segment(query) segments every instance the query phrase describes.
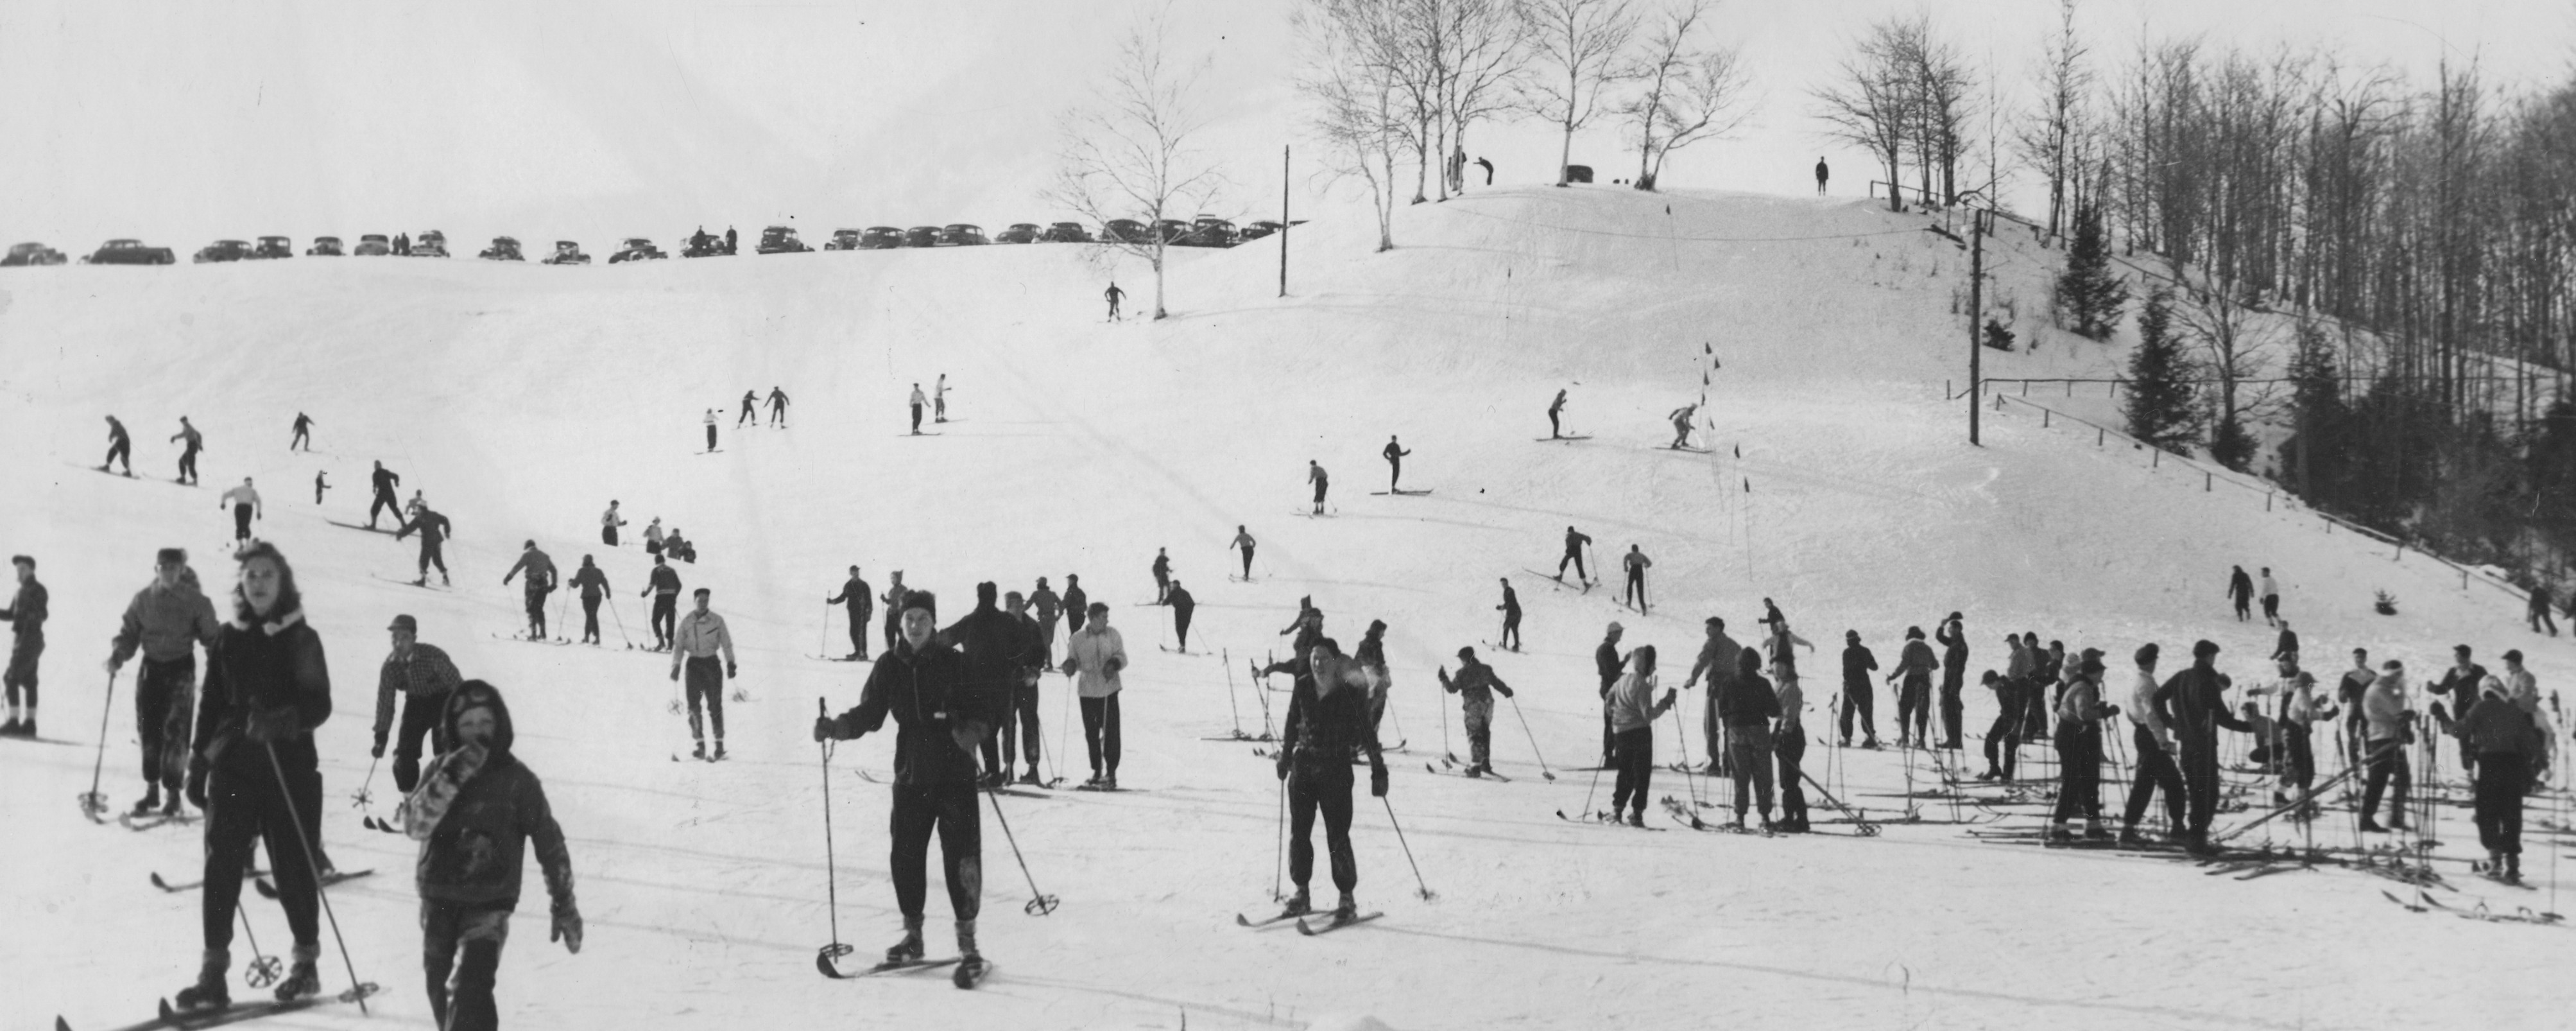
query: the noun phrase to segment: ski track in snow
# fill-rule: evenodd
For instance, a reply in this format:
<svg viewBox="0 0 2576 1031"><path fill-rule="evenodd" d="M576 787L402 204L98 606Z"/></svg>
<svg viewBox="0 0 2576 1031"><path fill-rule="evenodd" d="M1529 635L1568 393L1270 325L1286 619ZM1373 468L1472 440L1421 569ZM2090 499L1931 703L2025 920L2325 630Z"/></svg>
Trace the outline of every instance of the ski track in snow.
<svg viewBox="0 0 2576 1031"><path fill-rule="evenodd" d="M9 277L0 338L60 342L12 360L0 519L52 589L47 734L88 742L101 699L96 661L157 546L228 535L229 517L195 496L90 473L111 411L134 432L138 474L166 478L179 413L205 430L208 485L257 476L335 670L336 716L322 727L326 841L339 866L382 870L331 895L378 1020L423 1023L411 842L357 827L375 668L394 612L510 696L521 744L569 837L590 937L579 957L546 942L542 883L531 867L498 992L511 1026L583 1027L711 1018L794 1027L866 1012L944 1026L1266 1028L1696 1026L1715 1007L1764 1027L2551 1027L2565 1010L2563 929L2426 919L2372 897L2386 882L2345 870L2237 881L2168 861L1984 843L1948 826L1889 826L1880 838L1631 833L1554 817L1608 805L1611 779L1576 770L1599 745L1590 649L1613 618L1679 682L1713 612L1744 633L1769 595L1822 650L1807 660L1810 735L1829 734L1834 640L1853 627L1890 667L1908 626L1967 611L1975 676L2019 629L2124 656L2140 641L2218 640L2240 681L2259 674L2272 631L2225 619L2225 566L2273 565L2317 670L2359 644L2429 673L2454 641L2528 651L2545 691L2576 675L2563 645L2523 632L2514 603L2445 569L2169 469L2012 407L1985 415L1986 448L1966 447L1963 408L1934 392L1960 359L1949 303L1965 258L1910 217L1855 203L1723 194L1517 189L1402 211L1391 253L1360 223L1302 226L1292 298L1277 301L1267 248L1174 255L1169 321L1099 324L1097 276L1067 247L833 254L537 270L458 260L45 269ZM981 944L1001 968L971 995L933 977L824 981L810 963L830 934L811 697L846 709L871 668L806 660L847 640L840 613L817 604L856 562L879 593L897 568L957 619L985 578L1014 591L1079 572L1095 599L1135 598L1159 545L1202 600L1192 641L1230 656L1229 670L1151 648L1165 613L1114 610L1129 641L1122 782L1148 791L999 800L1053 916L1022 916L1030 888L987 814ZM1255 745L1197 739L1264 724L1263 694L1240 664L1272 657L1299 596L1312 594L1346 650L1382 617L1395 681L1388 719L1422 756L1468 748L1431 671L1495 632L1498 576L1519 586L1528 651L1478 650L1521 694L1491 739L1506 786L1429 775L1393 756L1391 801L1436 901L1424 902L1377 800L1355 794L1361 905L1387 917L1317 939L1241 930L1228 917L1269 908L1279 786ZM22 847L0 850L3 1027L133 1022L194 972L197 897L151 891L149 873L194 879L199 837L95 827L78 813L94 752L0 744L0 794ZM595 518L613 496L632 523L686 529L702 557L672 567L729 619L753 701L726 703L728 761L690 763L665 656L617 646L651 639L642 550L599 545ZM897 936L884 829L890 740L841 743L831 765L840 940L871 956ZM498 577L532 536L567 569L594 554L612 581L600 648L525 649L487 635L525 625L518 589ZM456 523L450 592L405 587L418 545L326 525L364 520L367 461L380 458ZM790 431L725 434L723 460L697 463L703 409L778 383L796 399ZM903 391L946 372L957 386L955 442L904 441ZM2091 374L2120 359L2051 334L2039 355L1988 355L1991 375ZM1704 343L1725 363L1709 389L1710 455L1672 453L1662 413L1699 395ZM102 790L121 809L135 785L130 672L117 686ZM1569 522L1597 538L1594 594L1537 589ZM1056 774L1084 775L1062 675L1044 676L1040 708ZM1905 790L1902 754L1849 751L1836 795ZM2049 254L2005 235L1995 289L2038 299ZM1637 542L1653 560L1650 617L1618 607L1618 556ZM1597 439L1566 448L1531 444L1554 388L1577 379L1567 418ZM1433 496L1370 498L1390 431ZM1304 520L1308 458L1332 472L1334 520ZM1236 523L1260 538L1255 582L1230 582ZM277 448L296 410L314 413L325 452ZM285 949L277 908L245 892L263 946ZM2443 808L2445 858L2474 843L2465 808ZM2457 901L2532 902L2460 874ZM2533 812L2526 875L2557 878ZM343 1007L298 1016L297 1027L369 1027ZM927 937L947 945L945 888L933 883ZM296 489L321 468L339 488L317 509ZM1696 690L1681 700L1692 756L1703 755ZM211 588L232 579L221 552L195 549ZM1966 729L1984 728L1992 701L1971 685ZM1694 784L1658 770L1652 794L1689 797ZM549 625L570 635L581 612L559 595ZM2368 611L2383 587L2405 615ZM346 987L326 943L325 987ZM1659 723L1659 762L1681 744Z"/></svg>

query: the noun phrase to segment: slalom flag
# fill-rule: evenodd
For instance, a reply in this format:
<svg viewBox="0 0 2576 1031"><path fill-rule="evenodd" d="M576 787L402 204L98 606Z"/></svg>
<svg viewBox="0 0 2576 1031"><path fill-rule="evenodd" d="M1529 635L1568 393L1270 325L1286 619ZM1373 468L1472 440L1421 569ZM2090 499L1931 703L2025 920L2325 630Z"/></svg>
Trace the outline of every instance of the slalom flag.
<svg viewBox="0 0 2576 1031"><path fill-rule="evenodd" d="M1703 372L1703 384L1704 388L1712 384L1708 372Z"/></svg>
<svg viewBox="0 0 2576 1031"><path fill-rule="evenodd" d="M1704 354L1713 355L1713 348L1709 342L1704 341L1703 346Z"/></svg>
<svg viewBox="0 0 2576 1031"><path fill-rule="evenodd" d="M1749 478L1742 480L1744 492L1749 493L1750 489L1749 484Z"/></svg>
<svg viewBox="0 0 2576 1031"><path fill-rule="evenodd" d="M1741 458L1741 448L1740 442L1734 446L1734 457L1740 460Z"/></svg>

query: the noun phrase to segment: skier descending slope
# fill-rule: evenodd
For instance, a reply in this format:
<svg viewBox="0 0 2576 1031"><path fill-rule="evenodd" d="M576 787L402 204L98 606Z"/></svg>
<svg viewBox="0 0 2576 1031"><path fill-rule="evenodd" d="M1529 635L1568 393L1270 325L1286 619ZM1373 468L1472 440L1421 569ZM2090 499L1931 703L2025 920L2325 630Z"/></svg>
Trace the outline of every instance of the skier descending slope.
<svg viewBox="0 0 2576 1031"><path fill-rule="evenodd" d="M598 645L601 641L600 629L596 617L597 611L604 597L612 591L603 570L596 566L593 556L584 554L582 564L571 579L571 586L579 589L584 616L583 643Z"/></svg>
<svg viewBox="0 0 2576 1031"><path fill-rule="evenodd" d="M196 459L203 449L202 435L190 422L186 415L179 418L183 429L169 439L174 442L183 442L183 451L178 461L178 481L185 484L197 484Z"/></svg>
<svg viewBox="0 0 2576 1031"><path fill-rule="evenodd" d="M2233 566L2226 591L2237 619L2242 623L2250 618L2251 601L2254 591L2254 586L2251 579L2240 566Z"/></svg>
<svg viewBox="0 0 2576 1031"><path fill-rule="evenodd" d="M1196 604L1194 597L1176 580L1171 580L1163 602L1173 609L1174 626L1179 651L1187 653L1187 639Z"/></svg>
<svg viewBox="0 0 2576 1031"><path fill-rule="evenodd" d="M219 508L230 508L234 516L235 542L245 542L252 539L251 524L254 518L264 519L264 507L250 477L245 477L241 485L227 490L219 499Z"/></svg>
<svg viewBox="0 0 2576 1031"><path fill-rule="evenodd" d="M450 583L448 572L443 560L442 544L452 533L452 526L448 518L416 500L416 507L407 522L397 530L395 537L397 541L415 532L421 535L418 559L419 578L412 582L415 586L425 586L427 573L434 564L439 571L444 586Z"/></svg>
<svg viewBox="0 0 2576 1031"><path fill-rule="evenodd" d="M550 940L562 941L569 953L579 953L585 928L575 900L569 852L538 777L512 754L514 734L507 706L494 686L476 679L460 685L442 717L446 736L457 744L430 766L419 789L407 796L399 811L407 836L422 843L415 882L420 896L425 988L436 1025L446 1031L495 1031L499 1026L493 991L509 920L520 898L524 853L532 843L550 898Z"/></svg>
<svg viewBox="0 0 2576 1031"><path fill-rule="evenodd" d="M144 816L157 808L167 816L180 814L196 691L195 645L214 646L222 628L209 601L201 592L183 549L163 548L156 556L154 581L135 594L126 611L105 665L111 677L140 649L143 659L136 683L136 717L146 795L133 806L133 815ZM160 797L163 786L169 788L166 802Z"/></svg>
<svg viewBox="0 0 2576 1031"><path fill-rule="evenodd" d="M1642 554L1640 546L1632 544L1631 551L1622 559L1626 573L1625 602L1642 614L1647 612L1645 572L1652 564L1651 560Z"/></svg>
<svg viewBox="0 0 2576 1031"><path fill-rule="evenodd" d="M418 641L418 622L411 614L395 615L387 626L392 648L380 667L371 758L382 759L395 716L395 699L398 694L403 700L393 773L398 790L408 795L418 781L422 740L428 736L432 756L446 752L449 745L440 716L450 695L462 680L458 670L442 648Z"/></svg>
<svg viewBox="0 0 2576 1031"><path fill-rule="evenodd" d="M318 993L319 926L315 852L320 842L305 840L318 826L323 785L312 731L332 715L329 678L321 640L305 619L291 566L275 546L255 542L239 554L240 581L234 593L234 616L212 649L186 785L188 800L206 812L201 920L204 950L198 980L175 995L177 1008L192 1011L227 1007L229 950L244 872L256 841L266 848L293 938L292 967L274 994L283 1002Z"/></svg>
<svg viewBox="0 0 2576 1031"><path fill-rule="evenodd" d="M106 420L109 425L109 447L100 469L105 472L112 465L122 462L124 475L132 476L131 461L131 440L128 431L114 415L107 415Z"/></svg>
<svg viewBox="0 0 2576 1031"><path fill-rule="evenodd" d="M1669 448L1674 449L1686 449L1689 445L1689 438L1693 428L1692 423L1698 405L1694 403L1675 410L1667 416L1677 433Z"/></svg>
<svg viewBox="0 0 2576 1031"><path fill-rule="evenodd" d="M545 610L546 598L558 585L558 572L550 557L530 539L524 543L522 555L504 576L505 587L522 570L527 574L524 592L525 607L529 622L527 638L532 641L543 641L549 639Z"/></svg>
<svg viewBox="0 0 2576 1031"><path fill-rule="evenodd" d="M780 387L774 385L772 391L767 399L771 409L769 425L774 428L783 426L784 414L790 400Z"/></svg>
<svg viewBox="0 0 2576 1031"><path fill-rule="evenodd" d="M934 830L940 839L944 877L955 920L961 986L982 975L984 964L975 939L981 892L980 825L975 751L1001 718L999 701L968 689L961 656L935 640L934 620L928 608L914 607L902 614L902 638L872 669L858 705L836 717L817 719L814 740L854 740L879 729L890 714L897 724L892 797L890 870L904 924L904 937L885 954L890 965L922 961L927 851Z"/></svg>
<svg viewBox="0 0 2576 1031"><path fill-rule="evenodd" d="M1242 524L1238 524L1238 532L1229 545L1238 549L1240 553L1244 580L1249 582L1251 578L1250 568L1252 563L1257 543Z"/></svg>
<svg viewBox="0 0 2576 1031"><path fill-rule="evenodd" d="M1626 822L1631 826L1643 827L1643 811L1649 798L1653 764L1652 723L1675 704L1678 693L1668 687L1660 700L1654 699L1656 651L1653 645L1643 645L1628 655L1628 669L1618 684L1605 698L1605 712L1615 735L1615 763L1617 774L1610 813L1615 821L1624 806L1629 812Z"/></svg>
<svg viewBox="0 0 2576 1031"><path fill-rule="evenodd" d="M1515 591L1507 578L1500 578L1502 593L1502 602L1494 607L1503 613L1502 629L1495 643L1498 647L1517 652L1521 647L1520 626L1523 613Z"/></svg>
<svg viewBox="0 0 2576 1031"><path fill-rule="evenodd" d="M759 422L756 391L747 389L741 400L741 405L735 428L739 428L746 424L757 426Z"/></svg>
<svg viewBox="0 0 2576 1031"><path fill-rule="evenodd" d="M368 529L375 529L379 511L386 511L400 514L401 509L396 490L400 482L399 475L385 468L380 460L374 462L374 468L371 474L372 498L370 506Z"/></svg>
<svg viewBox="0 0 2576 1031"><path fill-rule="evenodd" d="M299 448L310 453L310 428L317 423L307 415L299 411L292 424L291 431L290 452Z"/></svg>
<svg viewBox="0 0 2576 1031"><path fill-rule="evenodd" d="M1290 702L1275 770L1288 784L1290 815L1289 872L1296 889L1285 909L1290 915L1312 912L1309 884L1314 869L1313 826L1319 811L1324 821L1332 880L1340 895L1332 917L1336 923L1357 920L1360 914L1353 893L1359 878L1350 838L1353 753L1365 752L1371 771L1371 795L1384 798L1389 780L1378 742L1368 723L1366 673L1354 662L1344 659L1336 642L1324 637L1306 654L1313 675L1300 679Z"/></svg>
<svg viewBox="0 0 2576 1031"><path fill-rule="evenodd" d="M695 758L721 762L727 755L724 742L723 681L738 675L733 645L725 620L709 609L711 590L702 586L694 591L695 609L681 622L673 638L671 679L680 681L685 669L687 705ZM714 732L715 747L711 756L706 749L700 714L702 700ZM722 669L716 664L721 653Z"/></svg>
<svg viewBox="0 0 2576 1031"><path fill-rule="evenodd" d="M1329 479L1325 470L1314 460L1310 459L1310 466L1308 480L1313 486L1312 515L1323 515L1326 498L1329 486Z"/></svg>
<svg viewBox="0 0 2576 1031"><path fill-rule="evenodd" d="M649 619L656 641L654 650L667 650L671 645L676 622L676 601L683 587L676 571L669 567L664 556L656 554L647 585L640 594L650 596L653 600Z"/></svg>
<svg viewBox="0 0 2576 1031"><path fill-rule="evenodd" d="M1566 528L1565 549L1554 577L1560 582L1567 563L1572 563L1577 573L1578 581L1589 585L1591 580L1585 568L1584 548L1592 543L1592 537L1578 532L1572 525Z"/></svg>
<svg viewBox="0 0 2576 1031"><path fill-rule="evenodd" d="M1472 778L1492 772L1490 761L1490 730L1495 692L1509 699L1514 693L1489 666L1479 661L1473 647L1461 647L1456 654L1462 666L1455 678L1442 666L1437 674L1444 691L1460 695L1466 733L1470 740L1470 764L1463 773Z"/></svg>
<svg viewBox="0 0 2576 1031"><path fill-rule="evenodd" d="M1561 425L1561 415L1567 403L1567 390L1561 388L1557 393L1547 409L1547 416L1551 425L1550 440L1562 438Z"/></svg>

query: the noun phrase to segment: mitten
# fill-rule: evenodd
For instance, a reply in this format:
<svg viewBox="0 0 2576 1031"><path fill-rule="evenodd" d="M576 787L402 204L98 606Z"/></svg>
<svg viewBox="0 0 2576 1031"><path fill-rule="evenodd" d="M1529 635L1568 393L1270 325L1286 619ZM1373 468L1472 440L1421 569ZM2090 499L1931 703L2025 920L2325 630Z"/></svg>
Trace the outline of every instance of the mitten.
<svg viewBox="0 0 2576 1031"><path fill-rule="evenodd" d="M201 811L207 808L207 797L208 765L202 756L191 757L184 784L184 793L187 801Z"/></svg>
<svg viewBox="0 0 2576 1031"><path fill-rule="evenodd" d="M583 919L575 908L566 907L553 912L551 923L550 941L563 941L569 953L579 954L584 932Z"/></svg>

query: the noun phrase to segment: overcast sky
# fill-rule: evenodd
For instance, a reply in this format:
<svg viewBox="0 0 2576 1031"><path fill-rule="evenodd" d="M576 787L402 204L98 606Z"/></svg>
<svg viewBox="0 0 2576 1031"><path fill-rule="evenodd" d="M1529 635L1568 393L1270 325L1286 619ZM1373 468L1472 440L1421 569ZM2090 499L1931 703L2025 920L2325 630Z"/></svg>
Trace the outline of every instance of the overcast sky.
<svg viewBox="0 0 2576 1031"><path fill-rule="evenodd" d="M1120 33L1153 4L1129 0L701 2L290 3L0 0L0 239L43 240L83 254L107 237L137 236L187 252L216 237L446 231L461 245L508 233L532 244L569 236L602 254L619 235L649 235L668 245L691 228L792 223L817 240L831 228L972 221L988 227L1066 217L1037 198L1053 166L1058 115L1091 88ZM2085 0L2078 19L2103 66L2126 60L2142 34L2198 34L2214 45L2338 48L2353 63L2388 62L2427 83L2437 59L2478 60L2494 85L2529 89L2567 76L2576 5L2532 0ZM1716 7L1715 34L1743 45L1762 104L1742 137L1676 153L1663 177L1672 186L1803 192L1819 153L1835 164L1837 192L1858 193L1868 176L1864 154L1823 139L1808 94L1872 18L1919 9L1909 0L1727 0ZM1170 6L1174 53L1207 62L1197 99L1211 124L1205 137L1233 185L1211 208L1244 219L1269 216L1279 205L1281 144L1304 148L1284 0L1183 0ZM1952 0L1930 6L1938 24L2019 101L2056 8L2052 0ZM1557 139L1547 127L1519 122L1475 127L1469 150L1497 162L1503 183L1548 179ZM1577 137L1574 157L1609 178L1633 175L1635 157L1607 123ZM1333 187L1301 159L1289 179L1302 209Z"/></svg>

